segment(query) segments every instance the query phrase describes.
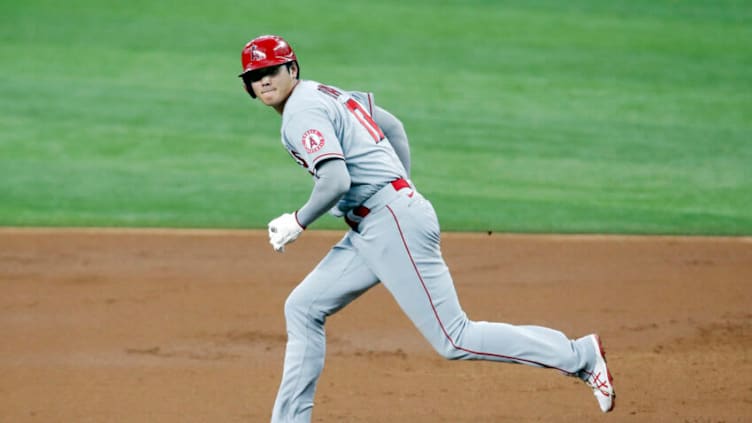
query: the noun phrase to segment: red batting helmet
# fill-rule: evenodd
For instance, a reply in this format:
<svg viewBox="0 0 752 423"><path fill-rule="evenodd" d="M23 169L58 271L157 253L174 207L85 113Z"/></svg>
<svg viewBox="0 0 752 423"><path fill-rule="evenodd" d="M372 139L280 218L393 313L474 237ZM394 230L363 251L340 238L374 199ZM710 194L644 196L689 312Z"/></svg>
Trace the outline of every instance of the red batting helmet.
<svg viewBox="0 0 752 423"><path fill-rule="evenodd" d="M255 70L280 65L294 61L297 62L297 58L291 46L281 37L274 35L263 35L253 39L246 44L241 53L241 60L243 71L240 75L241 79L244 75ZM255 98L253 91L250 86L246 82L246 89L251 96Z"/></svg>

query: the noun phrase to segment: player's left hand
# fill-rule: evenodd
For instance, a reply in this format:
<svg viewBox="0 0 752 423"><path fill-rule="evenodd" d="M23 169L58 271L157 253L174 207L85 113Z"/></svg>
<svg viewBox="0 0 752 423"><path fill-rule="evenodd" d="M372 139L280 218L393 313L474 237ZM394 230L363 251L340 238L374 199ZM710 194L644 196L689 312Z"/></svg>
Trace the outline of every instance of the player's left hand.
<svg viewBox="0 0 752 423"><path fill-rule="evenodd" d="M295 213L286 213L269 222L268 227L269 241L275 251L283 254L285 245L293 242L298 238L305 228L301 226L296 217Z"/></svg>

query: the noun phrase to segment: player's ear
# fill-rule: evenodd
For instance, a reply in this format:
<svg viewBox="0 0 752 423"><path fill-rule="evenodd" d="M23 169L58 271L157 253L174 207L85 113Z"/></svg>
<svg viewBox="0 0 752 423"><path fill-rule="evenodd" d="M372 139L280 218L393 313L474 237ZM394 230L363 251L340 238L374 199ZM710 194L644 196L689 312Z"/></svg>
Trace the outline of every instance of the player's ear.
<svg viewBox="0 0 752 423"><path fill-rule="evenodd" d="M290 63L290 70L291 74L294 79L299 79L299 67L297 61L294 61Z"/></svg>

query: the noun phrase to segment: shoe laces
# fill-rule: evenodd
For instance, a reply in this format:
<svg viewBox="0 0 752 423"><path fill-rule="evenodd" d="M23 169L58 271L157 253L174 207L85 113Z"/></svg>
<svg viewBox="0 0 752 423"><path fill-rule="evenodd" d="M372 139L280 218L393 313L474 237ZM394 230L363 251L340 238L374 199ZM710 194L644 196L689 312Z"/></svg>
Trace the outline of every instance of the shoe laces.
<svg viewBox="0 0 752 423"><path fill-rule="evenodd" d="M593 388L598 390L605 396L610 396L608 375L605 376L605 379L601 379L603 372L593 372L583 371L588 376L585 380L586 383Z"/></svg>

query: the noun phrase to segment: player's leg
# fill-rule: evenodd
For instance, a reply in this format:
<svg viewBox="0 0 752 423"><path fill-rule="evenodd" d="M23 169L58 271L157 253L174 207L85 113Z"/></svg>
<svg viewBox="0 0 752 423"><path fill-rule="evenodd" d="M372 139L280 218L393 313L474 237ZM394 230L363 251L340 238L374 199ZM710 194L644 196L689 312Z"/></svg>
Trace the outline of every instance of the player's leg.
<svg viewBox="0 0 752 423"><path fill-rule="evenodd" d="M439 226L431 204L417 193L411 198L403 196L364 219L360 234L353 238L353 243L367 260L369 265L394 297L402 309L431 344L442 356L451 359L488 360L519 363L542 367L556 368L566 373L576 373L595 361L592 343L587 338L573 341L559 331L539 326L519 326L502 323L477 322L469 320L460 306L450 273L441 256Z"/></svg>
<svg viewBox="0 0 752 423"><path fill-rule="evenodd" d="M272 423L294 423L310 421L315 387L324 365L325 351L325 331L324 326L326 318L348 304L378 282L376 277L368 268L351 245L348 235L340 241L305 279L292 291L285 303L285 313L288 338L286 348L283 374L272 415Z"/></svg>

